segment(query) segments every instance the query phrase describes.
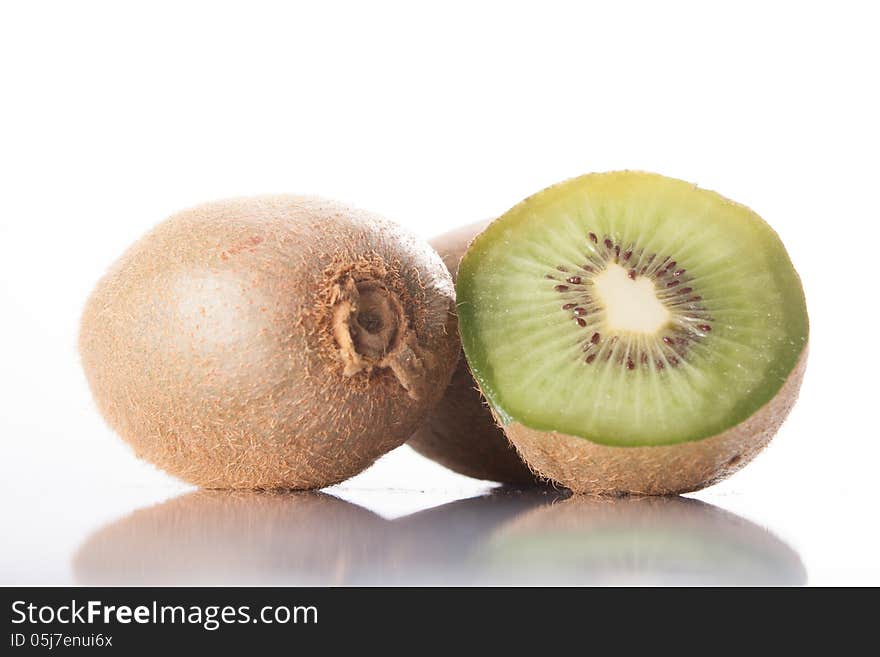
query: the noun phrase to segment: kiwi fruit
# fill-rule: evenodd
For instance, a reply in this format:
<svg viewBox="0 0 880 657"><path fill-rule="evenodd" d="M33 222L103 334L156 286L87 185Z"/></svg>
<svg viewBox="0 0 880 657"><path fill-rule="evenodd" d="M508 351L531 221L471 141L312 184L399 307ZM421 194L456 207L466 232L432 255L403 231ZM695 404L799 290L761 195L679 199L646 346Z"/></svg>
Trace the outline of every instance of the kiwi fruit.
<svg viewBox="0 0 880 657"><path fill-rule="evenodd" d="M779 236L757 215L742 205L689 183L649 173L626 171L587 175L558 184L529 197L488 226L469 245L457 271L457 307L462 343L472 374L512 443L532 470L581 494L677 494L706 487L743 467L769 442L794 404L805 369L808 339L808 319L802 286Z"/></svg>
<svg viewBox="0 0 880 657"><path fill-rule="evenodd" d="M679 497L631 497L616 498L575 495L567 499L526 512L497 530L486 544L481 560L490 582L520 585L668 585L717 586L766 585L789 586L806 584L807 574L801 559L791 547L765 529L734 514L698 500Z"/></svg>
<svg viewBox="0 0 880 657"><path fill-rule="evenodd" d="M73 559L74 580L83 585L340 585L349 583L352 574L384 553L383 537L389 523L370 511L322 492L233 491L197 490L166 502L137 511L98 530L83 542Z"/></svg>
<svg viewBox="0 0 880 657"><path fill-rule="evenodd" d="M138 455L185 481L207 488L260 489L314 489L334 484L362 471L379 456L405 442L443 394L459 357L452 278L437 254L429 246L386 219L330 201L310 197L268 196L228 200L201 205L170 217L132 246L98 283L83 311L79 344L83 367L98 407L112 428L131 444Z"/></svg>
<svg viewBox="0 0 880 657"><path fill-rule="evenodd" d="M481 395L463 356L443 397L428 415L426 420L409 440L407 444L420 454L456 472L474 478L518 485L535 483L537 478L519 457L502 430L497 424ZM437 251L454 278L460 261L470 241L489 224L488 220L467 225L434 238L429 242Z"/></svg>

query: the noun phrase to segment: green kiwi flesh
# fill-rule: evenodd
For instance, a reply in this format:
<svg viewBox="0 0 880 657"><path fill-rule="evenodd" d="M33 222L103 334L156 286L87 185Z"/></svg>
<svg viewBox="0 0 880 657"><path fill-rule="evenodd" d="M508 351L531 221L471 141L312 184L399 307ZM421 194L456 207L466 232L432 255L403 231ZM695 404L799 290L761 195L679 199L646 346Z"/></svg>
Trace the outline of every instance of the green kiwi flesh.
<svg viewBox="0 0 880 657"><path fill-rule="evenodd" d="M83 312L79 344L83 367L100 412L140 457L187 481L206 488L273 489L313 489L336 483L362 471L381 455L405 442L444 392L458 359L452 278L430 246L383 218L327 200L290 195L225 200L188 209L161 223L127 251L96 286Z"/></svg>
<svg viewBox="0 0 880 657"><path fill-rule="evenodd" d="M752 211L715 193L655 174L626 171L582 176L548 188L517 205L474 239L460 264L456 289L463 347L472 373L506 432L528 464L539 473L580 492L667 494L703 487L741 467L771 438L795 400L804 369L809 323L801 283L777 234Z"/></svg>

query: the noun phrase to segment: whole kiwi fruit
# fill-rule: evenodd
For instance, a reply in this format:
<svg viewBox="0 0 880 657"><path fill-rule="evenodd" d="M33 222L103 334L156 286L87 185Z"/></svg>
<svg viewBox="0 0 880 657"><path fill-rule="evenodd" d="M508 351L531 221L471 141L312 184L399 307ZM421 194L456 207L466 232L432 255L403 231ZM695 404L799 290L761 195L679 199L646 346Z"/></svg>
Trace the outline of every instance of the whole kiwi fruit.
<svg viewBox="0 0 880 657"><path fill-rule="evenodd" d="M474 478L521 485L535 483L538 479L519 457L502 430L495 421L490 410L482 397L463 357L461 357L444 396L409 440L407 444L420 454L437 462L454 471ZM470 241L489 224L488 220L467 225L433 238L430 243L437 251L454 278L460 261Z"/></svg>
<svg viewBox="0 0 880 657"><path fill-rule="evenodd" d="M469 246L457 271L457 309L464 352L476 381L521 457L534 471L577 492L597 494L677 494L705 487L742 468L769 442L795 403L805 369L809 331L805 299L800 280L778 235L754 211L689 183L650 173L624 171L582 176L551 187L524 200L482 231Z"/></svg>
<svg viewBox="0 0 880 657"><path fill-rule="evenodd" d="M130 248L98 283L83 311L79 343L83 366L98 407L108 422L143 458L190 483L209 488L262 489L311 489L329 486L360 472L381 455L405 442L444 392L456 364L459 350L454 311L454 291L450 274L432 248L384 218L331 201L311 197L267 196L213 202L183 211L164 221Z"/></svg>

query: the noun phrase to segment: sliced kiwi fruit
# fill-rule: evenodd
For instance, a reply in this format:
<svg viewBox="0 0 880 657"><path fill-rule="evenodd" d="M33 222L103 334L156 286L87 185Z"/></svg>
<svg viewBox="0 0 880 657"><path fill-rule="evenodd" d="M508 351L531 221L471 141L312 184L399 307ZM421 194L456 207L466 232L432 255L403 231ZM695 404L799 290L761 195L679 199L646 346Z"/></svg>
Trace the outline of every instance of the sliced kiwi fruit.
<svg viewBox="0 0 880 657"><path fill-rule="evenodd" d="M160 224L127 251L96 286L83 312L79 344L83 366L97 405L110 425L146 460L187 481L206 488L308 489L325 487L356 474L409 437L444 392L459 357L452 278L433 248L384 218L327 200L290 195L236 199L206 204L181 212Z"/></svg>
<svg viewBox="0 0 880 657"><path fill-rule="evenodd" d="M461 338L471 371L512 443L531 469L577 492L601 494L674 494L702 488L740 469L768 443L795 402L805 367L809 324L801 283L777 234L757 215L745 207L692 184L654 174L626 171L587 175L555 185L523 201L476 236L460 263L456 288Z"/></svg>
<svg viewBox="0 0 880 657"><path fill-rule="evenodd" d="M478 390L464 358L460 358L459 364L443 397L430 413L425 421L407 442L414 450L454 471L474 478L512 484L529 484L537 482L537 477L520 458L495 420ZM436 237L430 241L454 277L458 265L470 241L489 224L488 220L467 225Z"/></svg>

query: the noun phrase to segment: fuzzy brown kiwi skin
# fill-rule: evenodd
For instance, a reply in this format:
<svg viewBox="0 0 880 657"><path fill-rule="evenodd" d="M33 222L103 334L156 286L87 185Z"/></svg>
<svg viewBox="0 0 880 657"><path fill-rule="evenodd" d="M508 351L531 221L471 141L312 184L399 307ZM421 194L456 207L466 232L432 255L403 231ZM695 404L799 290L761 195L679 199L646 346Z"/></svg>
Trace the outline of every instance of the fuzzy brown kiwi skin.
<svg viewBox="0 0 880 657"><path fill-rule="evenodd" d="M560 433L536 431L513 421L504 428L521 456L540 474L580 494L599 495L676 495L705 488L733 474L747 464L771 441L796 401L805 370L808 350L805 346L794 368L776 395L749 418L718 435L700 440L672 445L635 447L615 447Z"/></svg>
<svg viewBox="0 0 880 657"><path fill-rule="evenodd" d="M451 276L432 249L385 219L329 201L309 197L275 196L225 200L188 209L163 222L128 250L96 286L83 312L79 344L83 367L100 412L140 456L179 478L206 488L265 489L311 489L329 486L360 472L381 455L403 443L442 395L455 367L459 353ZM359 307L372 313L362 326Z"/></svg>
<svg viewBox="0 0 880 657"><path fill-rule="evenodd" d="M421 426L406 443L420 454L456 472L474 478L518 485L536 484L540 480L519 457L501 428L497 425L472 376L462 353L446 393ZM484 221L473 223L435 237L429 242L439 254L454 278L460 261L468 245L490 222Z"/></svg>

